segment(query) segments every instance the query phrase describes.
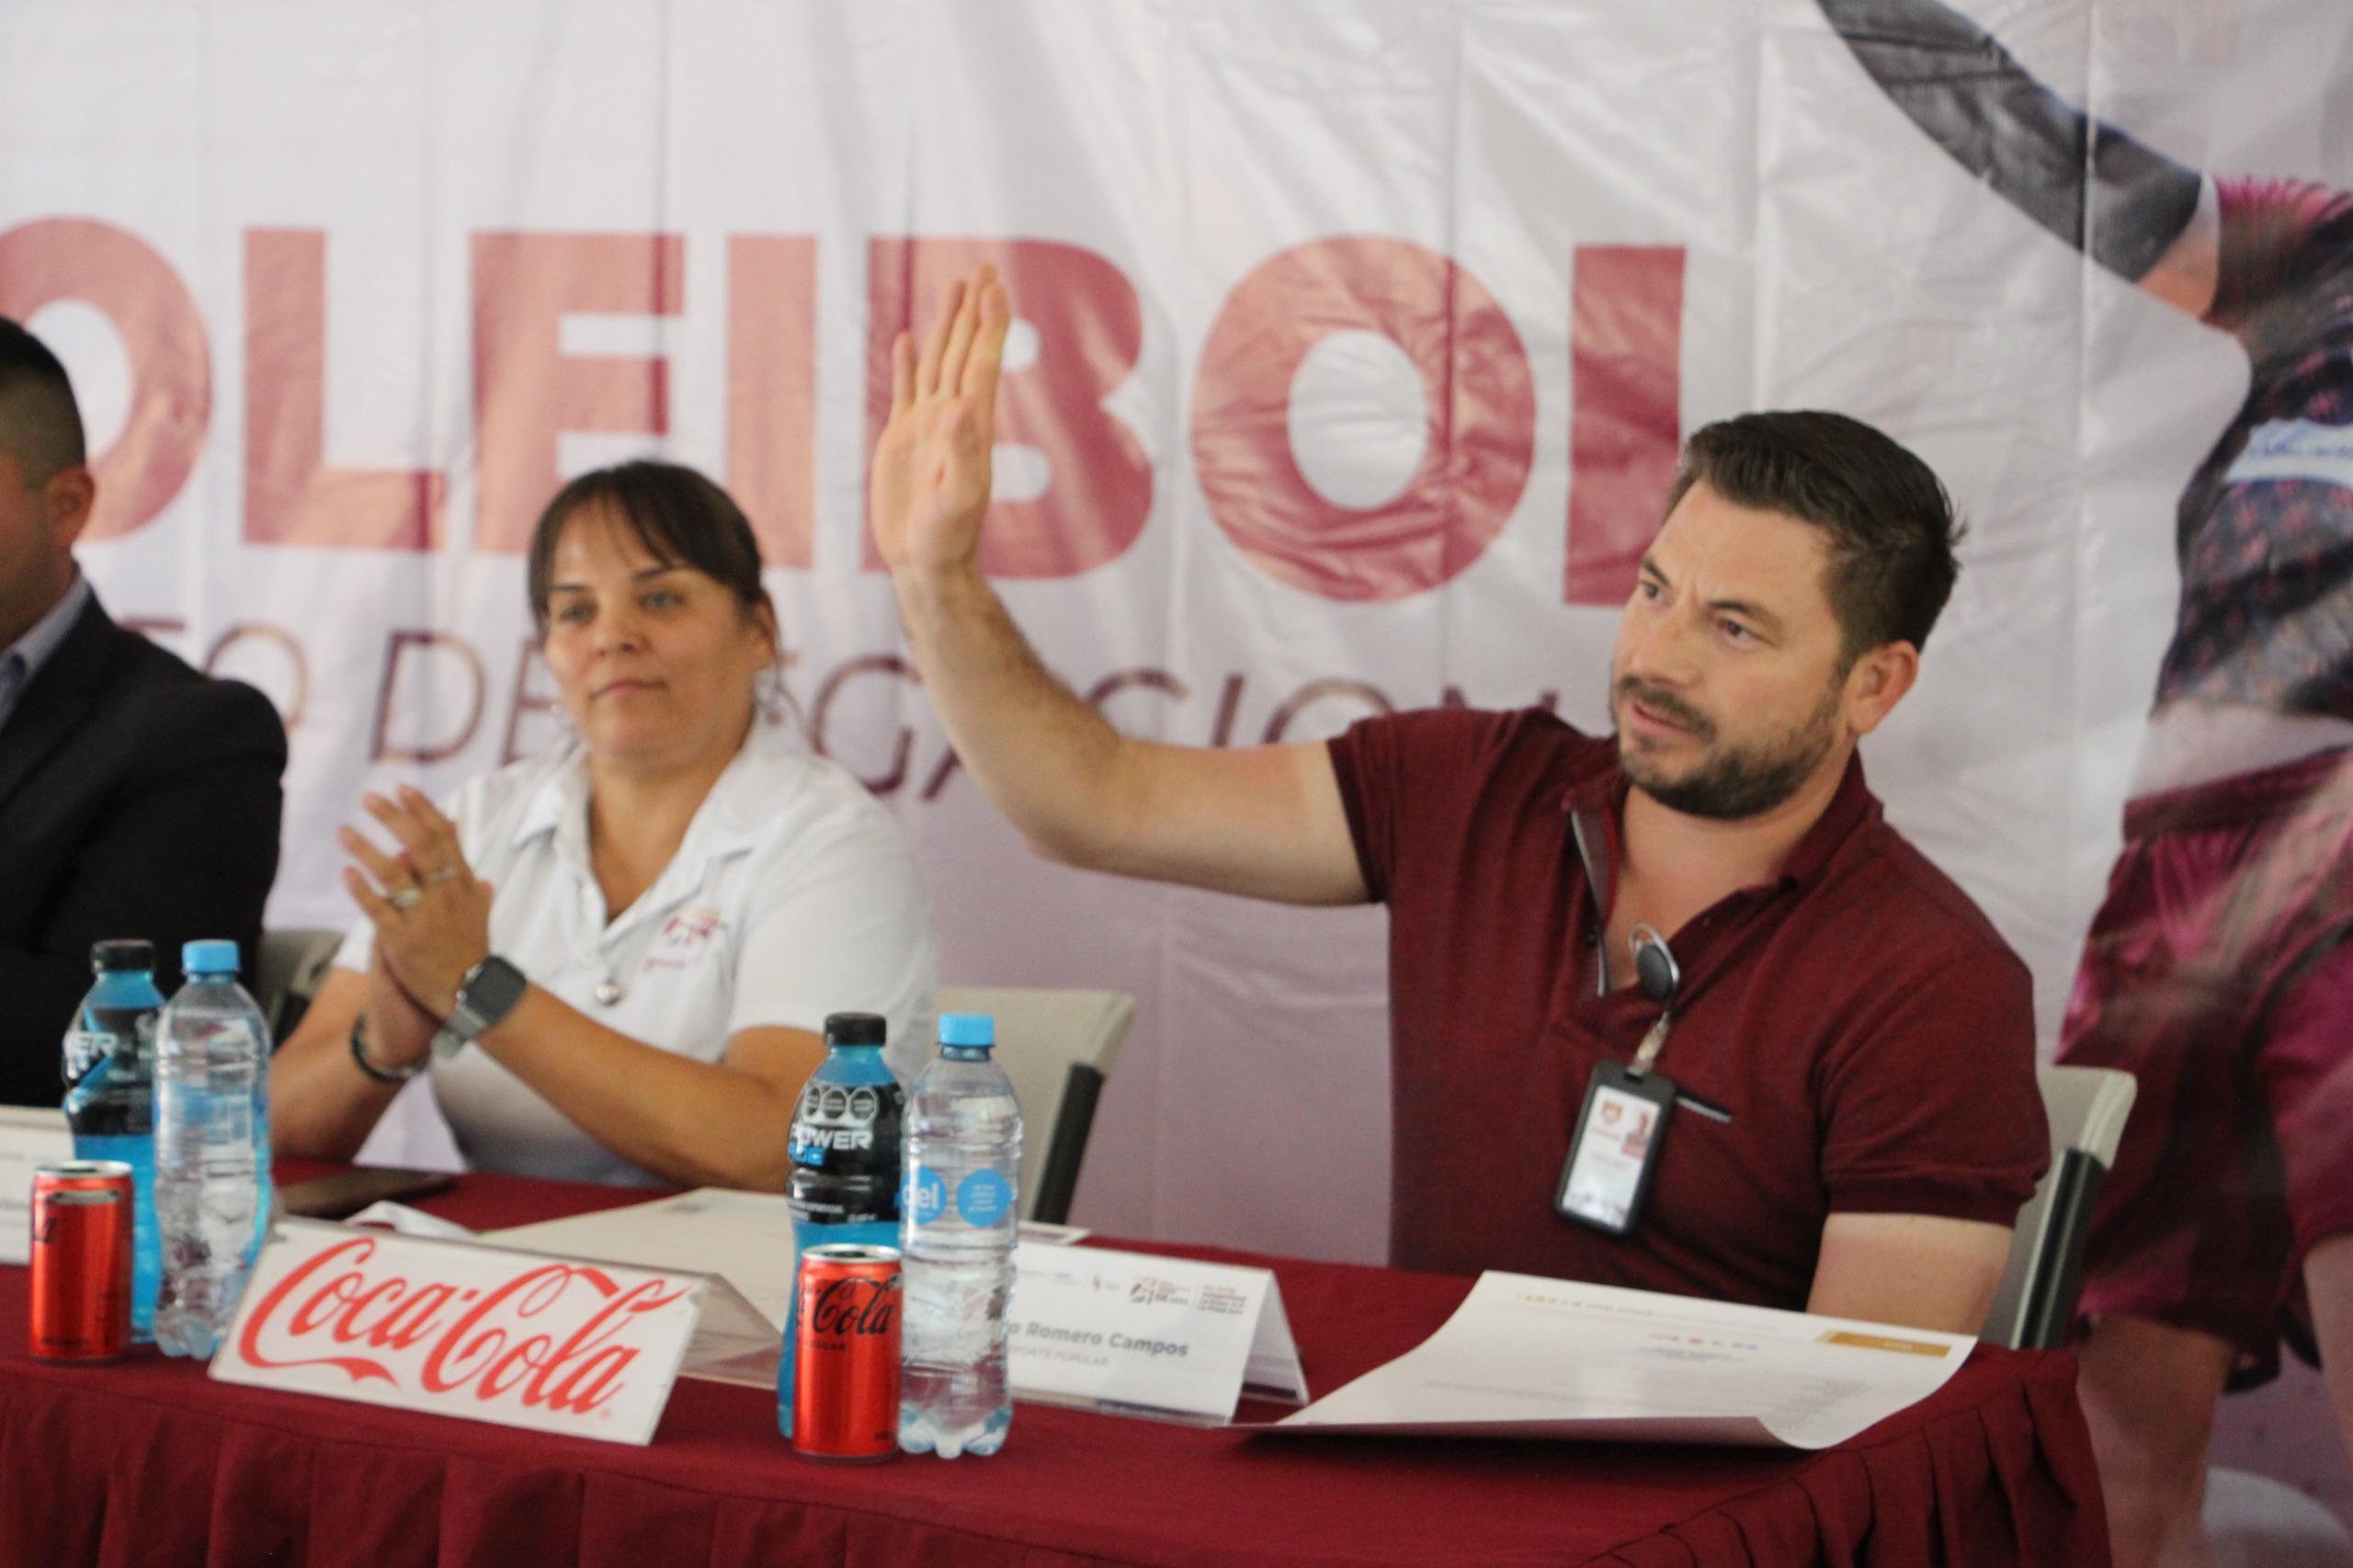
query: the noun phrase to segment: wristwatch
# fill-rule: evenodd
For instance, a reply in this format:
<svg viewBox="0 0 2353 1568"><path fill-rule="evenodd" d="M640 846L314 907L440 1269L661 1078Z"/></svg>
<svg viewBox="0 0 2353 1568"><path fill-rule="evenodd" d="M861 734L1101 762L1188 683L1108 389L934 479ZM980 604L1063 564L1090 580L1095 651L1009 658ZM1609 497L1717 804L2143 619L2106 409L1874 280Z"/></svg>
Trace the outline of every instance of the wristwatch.
<svg viewBox="0 0 2353 1568"><path fill-rule="evenodd" d="M458 989L452 1012L434 1040L433 1050L445 1058L454 1056L467 1043L505 1020L519 1002L529 984L520 971L509 961L493 953L469 970Z"/></svg>

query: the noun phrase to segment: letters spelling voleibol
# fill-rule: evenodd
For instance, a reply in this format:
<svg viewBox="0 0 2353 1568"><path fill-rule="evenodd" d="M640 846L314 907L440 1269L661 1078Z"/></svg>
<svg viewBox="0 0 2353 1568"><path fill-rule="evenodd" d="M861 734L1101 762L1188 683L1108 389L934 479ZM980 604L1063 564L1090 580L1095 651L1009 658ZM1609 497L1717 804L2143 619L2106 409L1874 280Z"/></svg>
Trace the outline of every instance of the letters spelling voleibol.
<svg viewBox="0 0 2353 1568"><path fill-rule="evenodd" d="M616 1441L643 1443L651 1437L701 1307L701 1278L328 1226L289 1222L265 1250L211 1371L217 1379Z"/></svg>

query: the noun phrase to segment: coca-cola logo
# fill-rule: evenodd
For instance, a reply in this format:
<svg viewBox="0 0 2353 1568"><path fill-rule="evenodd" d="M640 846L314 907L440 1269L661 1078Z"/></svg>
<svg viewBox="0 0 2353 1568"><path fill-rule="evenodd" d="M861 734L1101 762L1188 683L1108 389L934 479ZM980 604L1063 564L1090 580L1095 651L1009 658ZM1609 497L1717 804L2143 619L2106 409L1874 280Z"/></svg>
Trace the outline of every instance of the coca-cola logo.
<svg viewBox="0 0 2353 1568"><path fill-rule="evenodd" d="M623 1392L641 1348L615 1342L640 1318L683 1299L693 1286L658 1278L626 1286L594 1266L552 1260L523 1269L502 1281L472 1286L369 1270L379 1241L362 1235L330 1245L293 1267L256 1301L235 1341L236 1356L256 1369L326 1368L340 1370L356 1385L380 1381L409 1393L490 1402L511 1400L529 1408L578 1415L599 1410Z"/></svg>
<svg viewBox="0 0 2353 1568"><path fill-rule="evenodd" d="M897 1287L878 1280L846 1278L824 1282L808 1306L808 1314L812 1332L825 1338L888 1335L894 1320L899 1298Z"/></svg>

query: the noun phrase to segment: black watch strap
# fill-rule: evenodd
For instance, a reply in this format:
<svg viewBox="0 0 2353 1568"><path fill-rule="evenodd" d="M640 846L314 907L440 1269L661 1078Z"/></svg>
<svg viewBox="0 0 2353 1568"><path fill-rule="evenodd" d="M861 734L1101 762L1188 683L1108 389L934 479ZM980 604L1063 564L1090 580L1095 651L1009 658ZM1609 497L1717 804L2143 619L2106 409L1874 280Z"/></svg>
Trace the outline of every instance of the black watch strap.
<svg viewBox="0 0 2353 1568"><path fill-rule="evenodd" d="M364 1074L380 1083L394 1085L404 1085L416 1077L424 1070L425 1062L419 1062L399 1069L391 1069L381 1066L368 1057L365 1043L367 1016L364 1011L356 1017L348 1037L349 1050L354 1062Z"/></svg>

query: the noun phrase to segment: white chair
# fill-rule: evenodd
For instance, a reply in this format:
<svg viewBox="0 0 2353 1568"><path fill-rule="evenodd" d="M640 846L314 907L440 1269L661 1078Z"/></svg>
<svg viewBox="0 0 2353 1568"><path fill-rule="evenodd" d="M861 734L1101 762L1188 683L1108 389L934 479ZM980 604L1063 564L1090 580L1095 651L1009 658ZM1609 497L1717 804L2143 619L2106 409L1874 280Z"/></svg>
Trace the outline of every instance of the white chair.
<svg viewBox="0 0 2353 1568"><path fill-rule="evenodd" d="M287 928L264 932L255 968L256 1000L270 1028L274 1042L281 1043L290 1036L322 983L343 939L342 931L321 928Z"/></svg>
<svg viewBox="0 0 2353 1568"><path fill-rule="evenodd" d="M2016 1348L2051 1348L2067 1343L2081 1283L2081 1256L2098 1182L2111 1165L2138 1088L2132 1076L2118 1070L2046 1064L2037 1070L2052 1142L2052 1164L2031 1199L2018 1215L2004 1278L1982 1334L1984 1340Z"/></svg>
<svg viewBox="0 0 2353 1568"><path fill-rule="evenodd" d="M1066 1221L1082 1165L1097 1102L1134 1017L1134 1000L1126 994L1108 991L981 987L940 987L936 1003L940 1013L985 1013L995 1018L996 1057L1009 1076L1024 1114L1025 1136L1020 1175L1024 1218L1055 1223Z"/></svg>
<svg viewBox="0 0 2353 1568"><path fill-rule="evenodd" d="M2353 1568L2353 1536L2327 1507L2280 1481L2236 1470L2210 1470L2202 1517L2215 1568Z"/></svg>

